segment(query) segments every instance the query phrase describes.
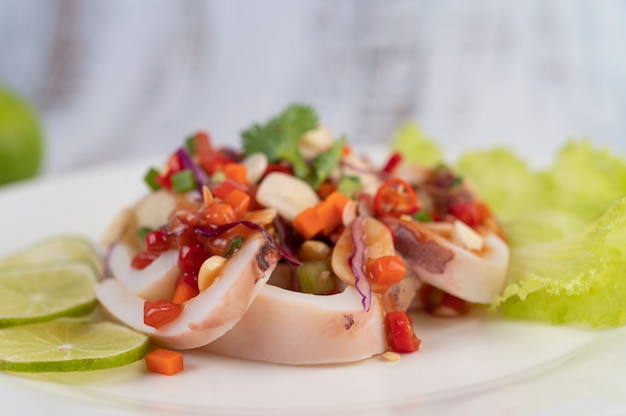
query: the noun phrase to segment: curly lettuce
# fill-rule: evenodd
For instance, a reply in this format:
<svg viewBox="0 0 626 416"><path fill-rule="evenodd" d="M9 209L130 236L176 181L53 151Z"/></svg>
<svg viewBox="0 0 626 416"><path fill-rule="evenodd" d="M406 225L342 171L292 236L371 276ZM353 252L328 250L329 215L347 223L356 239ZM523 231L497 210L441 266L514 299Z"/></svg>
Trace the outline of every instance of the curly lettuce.
<svg viewBox="0 0 626 416"><path fill-rule="evenodd" d="M579 324L599 328L626 325L626 160L605 149L597 149L587 140L569 140L558 153L552 166L544 170L532 171L528 164L509 149L503 148L469 152L461 156L455 166L457 171L471 180L479 193L489 204L500 221L511 248L511 259L506 287L493 301L491 310L500 310L507 318L540 320L558 324ZM416 152L414 146L417 141L404 134L404 140L413 143L413 148L397 140L395 148L403 152ZM419 142L426 140L421 134Z"/></svg>

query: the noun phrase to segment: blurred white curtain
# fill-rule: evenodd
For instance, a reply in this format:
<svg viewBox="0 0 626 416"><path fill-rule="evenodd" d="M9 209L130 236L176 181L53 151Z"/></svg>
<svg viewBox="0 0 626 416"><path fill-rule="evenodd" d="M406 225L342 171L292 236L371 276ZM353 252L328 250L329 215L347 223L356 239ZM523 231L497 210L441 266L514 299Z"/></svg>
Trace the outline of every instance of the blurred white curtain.
<svg viewBox="0 0 626 416"><path fill-rule="evenodd" d="M440 141L453 158L462 149L505 144L542 163L569 137L590 137L596 142L626 153L626 3L619 0L594 2L579 0L490 1L436 0L298 0L169 1L165 0L0 0L0 83L7 84L32 100L43 114L49 143L46 172L53 173L89 165L166 153L178 145L184 136L198 128L209 129L216 142L237 145L239 131L255 121L263 121L294 100L316 106L324 122L338 133L346 133L352 143L386 143L399 125L409 119L417 121L428 135Z"/></svg>

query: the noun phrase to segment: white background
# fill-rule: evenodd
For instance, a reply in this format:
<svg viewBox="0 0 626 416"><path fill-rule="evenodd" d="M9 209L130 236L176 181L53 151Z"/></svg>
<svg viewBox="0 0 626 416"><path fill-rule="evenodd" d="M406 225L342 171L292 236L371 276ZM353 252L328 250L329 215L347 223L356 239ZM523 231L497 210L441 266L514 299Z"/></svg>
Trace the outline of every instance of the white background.
<svg viewBox="0 0 626 416"><path fill-rule="evenodd" d="M626 152L626 1L495 1L271 0L197 1L135 0L81 1L71 0L0 0L0 80L30 98L44 117L48 147L45 172L50 174L97 164L169 153L186 135L199 128L208 129L217 143L239 144L239 132L253 122L263 121L293 101L308 103L318 108L323 121L338 134L347 133L351 143L388 143L394 130L406 120L418 121L427 135L439 141L452 158L463 149L505 144L540 162L547 161L567 138L589 137L599 145Z"/></svg>

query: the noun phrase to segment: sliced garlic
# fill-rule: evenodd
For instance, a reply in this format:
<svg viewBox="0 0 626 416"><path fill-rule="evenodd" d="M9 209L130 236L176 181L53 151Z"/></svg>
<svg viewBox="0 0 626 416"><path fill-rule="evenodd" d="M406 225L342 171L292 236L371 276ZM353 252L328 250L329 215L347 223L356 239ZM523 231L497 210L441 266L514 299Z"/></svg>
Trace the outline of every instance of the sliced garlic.
<svg viewBox="0 0 626 416"><path fill-rule="evenodd" d="M262 153L259 152L248 155L242 162L246 167L246 179L248 183L253 184L259 181L262 177L266 170L268 166L268 159L266 155Z"/></svg>
<svg viewBox="0 0 626 416"><path fill-rule="evenodd" d="M257 201L266 207L275 209L284 218L288 221L292 222L299 213L306 208L313 206L319 201L319 197L311 187L304 181L291 175L280 172L272 172L263 179L258 188L256 196Z"/></svg>
<svg viewBox="0 0 626 416"><path fill-rule="evenodd" d="M455 243L468 250L475 250L480 251L484 246L484 239L475 231L470 227L461 221L458 220L454 222L452 236L452 241Z"/></svg>
<svg viewBox="0 0 626 416"><path fill-rule="evenodd" d="M299 152L307 159L311 159L320 154L330 149L333 143L333 132L327 127L321 126L316 129L306 132L299 140Z"/></svg>

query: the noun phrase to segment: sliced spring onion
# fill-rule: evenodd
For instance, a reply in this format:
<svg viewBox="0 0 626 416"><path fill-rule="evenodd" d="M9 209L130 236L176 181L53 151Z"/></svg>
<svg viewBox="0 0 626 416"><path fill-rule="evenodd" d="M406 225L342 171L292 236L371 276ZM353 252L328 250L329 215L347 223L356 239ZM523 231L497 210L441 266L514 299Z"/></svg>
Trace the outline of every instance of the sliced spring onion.
<svg viewBox="0 0 626 416"><path fill-rule="evenodd" d="M241 246L243 242L243 240L242 236L238 235L234 237L233 238L230 242L224 256L226 258L230 258Z"/></svg>
<svg viewBox="0 0 626 416"><path fill-rule="evenodd" d="M300 286L301 292L318 295L331 294L335 289L335 283L327 261L323 260L317 261L303 262L301 266L297 268L297 276Z"/></svg>
<svg viewBox="0 0 626 416"><path fill-rule="evenodd" d="M196 135L195 134L186 138L184 144L185 142L185 147L190 155L196 155L195 140Z"/></svg>
<svg viewBox="0 0 626 416"><path fill-rule="evenodd" d="M186 169L172 175L171 177L173 190L177 193L182 193L190 191L195 189L197 183L192 170L190 169Z"/></svg>
<svg viewBox="0 0 626 416"><path fill-rule="evenodd" d="M190 171L193 177L193 181L194 185L198 191L201 195L203 194L202 189L204 185L208 184L208 179L206 174L192 158L189 152L185 147L180 147L176 153L176 154L181 162L183 168Z"/></svg>
<svg viewBox="0 0 626 416"><path fill-rule="evenodd" d="M147 234L154 230L150 227L145 226L143 227L139 227L136 231L136 233L139 239L143 242L145 241L145 238Z"/></svg>
<svg viewBox="0 0 626 416"><path fill-rule="evenodd" d="M159 172L156 168L152 167L151 167L145 175L144 178L145 183L146 183L151 190L155 191L161 189L160 185L157 181L157 177L159 176Z"/></svg>
<svg viewBox="0 0 626 416"><path fill-rule="evenodd" d="M427 210L423 209L413 215L413 219L420 222L433 222L433 219L431 215Z"/></svg>
<svg viewBox="0 0 626 416"><path fill-rule="evenodd" d="M361 191L362 187L360 179L358 176L344 176L340 178L338 185L338 191L344 195L352 199L355 199Z"/></svg>

